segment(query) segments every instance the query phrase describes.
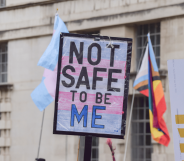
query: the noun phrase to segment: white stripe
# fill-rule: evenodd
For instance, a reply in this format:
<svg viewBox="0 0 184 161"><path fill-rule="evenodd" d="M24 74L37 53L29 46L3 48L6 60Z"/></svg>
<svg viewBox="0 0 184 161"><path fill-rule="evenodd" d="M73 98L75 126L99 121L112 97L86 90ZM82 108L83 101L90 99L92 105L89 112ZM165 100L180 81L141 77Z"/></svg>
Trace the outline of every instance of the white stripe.
<svg viewBox="0 0 184 161"><path fill-rule="evenodd" d="M96 94L96 92L100 92L104 95L106 93L110 93L115 96L124 96L124 79L118 79L118 81L116 83L114 82L111 83L111 87L118 88L120 88L120 92L107 91L107 83L108 79L107 78L103 78L103 81L97 81L96 84L96 90L92 90L92 79L94 78L90 77L89 78L90 89L86 89L86 86L84 85L82 85L78 88L80 89L75 88L79 77L77 76L73 76L75 79L75 83L72 87L68 88L64 87L62 83L61 82L61 81L65 80L63 81L67 81L65 82L69 84L70 82L70 80L69 79L65 77L61 74L60 80L60 87L59 91L70 92L72 90L76 90L78 94L79 93L82 91L84 91L90 94Z"/></svg>
<svg viewBox="0 0 184 161"><path fill-rule="evenodd" d="M149 74L148 73L148 44L146 48L146 49L142 62L139 72L137 75L135 80L141 77L142 76Z"/></svg>

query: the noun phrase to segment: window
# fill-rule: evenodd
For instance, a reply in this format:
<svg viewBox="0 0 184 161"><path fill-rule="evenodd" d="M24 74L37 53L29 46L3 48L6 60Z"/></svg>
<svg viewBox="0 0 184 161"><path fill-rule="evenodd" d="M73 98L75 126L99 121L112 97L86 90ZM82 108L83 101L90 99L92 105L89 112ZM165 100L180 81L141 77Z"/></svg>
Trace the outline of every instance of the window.
<svg viewBox="0 0 184 161"><path fill-rule="evenodd" d="M7 52L7 43L1 43L0 46L0 83L7 82L7 63L8 59Z"/></svg>
<svg viewBox="0 0 184 161"><path fill-rule="evenodd" d="M149 115L148 98L146 97L135 97L134 105L133 109L132 124L132 161L151 161L151 155L152 151L151 138L150 128L149 119Z"/></svg>
<svg viewBox="0 0 184 161"><path fill-rule="evenodd" d="M158 68L160 68L160 23L152 23L154 24L150 24L142 25L138 26L137 35L137 59L136 57L137 64L137 68L141 57L142 52L144 55L145 47L146 49L147 34L150 33L150 36L153 48L155 55Z"/></svg>
<svg viewBox="0 0 184 161"><path fill-rule="evenodd" d="M0 8L6 6L6 0L0 0Z"/></svg>
<svg viewBox="0 0 184 161"><path fill-rule="evenodd" d="M92 149L91 157L91 161L98 161L99 155L99 138L97 137L92 137L92 147L91 151Z"/></svg>

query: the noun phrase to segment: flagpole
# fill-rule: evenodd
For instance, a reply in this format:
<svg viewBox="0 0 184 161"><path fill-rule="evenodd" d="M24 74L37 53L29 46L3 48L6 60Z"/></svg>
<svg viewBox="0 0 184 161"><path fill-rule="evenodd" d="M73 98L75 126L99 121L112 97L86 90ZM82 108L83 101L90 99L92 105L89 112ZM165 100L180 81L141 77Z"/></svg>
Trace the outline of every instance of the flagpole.
<svg viewBox="0 0 184 161"><path fill-rule="evenodd" d="M125 147L124 160L125 161L126 157L127 149L129 136L130 128L131 120L133 107L134 101L135 91L133 88L133 94L131 106L130 112L130 116L128 126L127 139L126 137L127 142L125 143Z"/></svg>
<svg viewBox="0 0 184 161"><path fill-rule="evenodd" d="M41 126L40 135L39 142L37 156L37 160L39 157L40 147L42 135L43 124L44 120L45 109L44 109L42 117L42 122Z"/></svg>
<svg viewBox="0 0 184 161"><path fill-rule="evenodd" d="M68 150L67 146L68 140L67 142L68 138L66 134L65 147L65 161L67 161L67 148Z"/></svg>
<svg viewBox="0 0 184 161"><path fill-rule="evenodd" d="M130 115L128 127L127 136L125 144L125 148L124 157L123 161L127 160L126 159L126 156L128 144L129 135L130 129L131 120L132 116L133 107L135 94L135 90L133 87L133 93L131 105L130 111ZM143 57L144 53L143 55L144 51L143 51L139 60L137 71L138 74L138 72L140 67L141 61ZM145 48L148 41L148 37L144 45Z"/></svg>
<svg viewBox="0 0 184 161"><path fill-rule="evenodd" d="M78 161L79 155L80 143L80 136L79 139L78 148L77 161Z"/></svg>

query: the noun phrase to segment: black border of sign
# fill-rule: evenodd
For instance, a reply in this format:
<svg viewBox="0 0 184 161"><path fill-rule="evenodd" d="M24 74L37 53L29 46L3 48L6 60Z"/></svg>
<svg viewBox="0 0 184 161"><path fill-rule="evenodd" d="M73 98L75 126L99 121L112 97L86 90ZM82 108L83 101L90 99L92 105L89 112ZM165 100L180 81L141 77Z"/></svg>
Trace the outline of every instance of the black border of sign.
<svg viewBox="0 0 184 161"><path fill-rule="evenodd" d="M84 136L88 135L92 136L101 137L111 138L124 139L126 123L127 104L128 97L129 83L130 68L131 64L132 45L132 39L130 38L123 38L113 37L94 35L75 34L67 33L63 33L60 35L60 39L59 54L58 61L57 80L56 86L55 105L54 117L53 128L53 134L75 135L79 135ZM124 97L123 104L124 114L122 114L122 120L121 135L102 134L91 133L83 132L62 131L58 131L56 130L57 122L58 100L59 92L60 74L62 59L61 60L62 56L63 38L66 36L67 37L90 38L94 38L92 39L98 38L101 40L112 40L127 41L127 54L126 71L126 75L124 89Z"/></svg>

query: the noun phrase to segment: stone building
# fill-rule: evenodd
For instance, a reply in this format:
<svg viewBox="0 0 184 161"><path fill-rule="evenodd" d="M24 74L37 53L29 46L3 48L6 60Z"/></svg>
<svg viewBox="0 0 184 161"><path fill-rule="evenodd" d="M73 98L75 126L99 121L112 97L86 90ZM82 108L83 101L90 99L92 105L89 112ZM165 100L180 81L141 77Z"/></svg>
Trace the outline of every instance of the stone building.
<svg viewBox="0 0 184 161"><path fill-rule="evenodd" d="M148 104L146 97L136 93L133 113L133 117L131 121L131 129L126 161L174 161L174 153L169 92L167 68L167 59L180 59L184 58L184 1L182 0L0 0L0 117L0 161L33 161L37 155L38 145L42 116L42 112L39 111L31 99L30 94L41 81L44 68L36 66L38 61L48 45L51 39L53 31L54 15L58 7L58 14L66 24L70 32L75 33L79 33L98 34L117 37L126 37L133 38L133 49L131 71L127 120L129 119L129 113L133 90L133 82L135 78L138 64L141 54L145 49L146 35L149 31L150 33L165 93L165 97L167 105L167 110L164 116L170 134L171 140L169 146L165 147L152 140L149 129ZM46 158L47 161L73 161L77 160L78 144L79 136L52 135L54 108L54 102L46 108L40 151L40 157ZM111 154L104 138L94 138L92 161L112 161ZM116 148L115 155L117 161L123 161L126 138L125 140L113 139L113 143Z"/></svg>

